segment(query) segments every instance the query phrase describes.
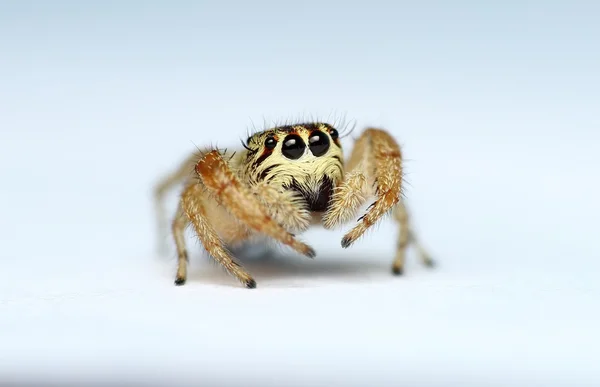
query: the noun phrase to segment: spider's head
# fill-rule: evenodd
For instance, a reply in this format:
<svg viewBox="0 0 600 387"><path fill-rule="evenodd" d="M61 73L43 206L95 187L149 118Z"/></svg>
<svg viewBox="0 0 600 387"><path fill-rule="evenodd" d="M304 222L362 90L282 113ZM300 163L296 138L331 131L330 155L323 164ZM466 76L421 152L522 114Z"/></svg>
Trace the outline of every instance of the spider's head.
<svg viewBox="0 0 600 387"><path fill-rule="evenodd" d="M277 127L257 133L249 137L247 141L247 152L244 169L251 182L265 181L269 184L286 189L292 189L300 193L305 199L310 210L318 212L325 211L329 202L333 190L343 178L343 154L338 132L334 127L326 123L318 122Z"/></svg>

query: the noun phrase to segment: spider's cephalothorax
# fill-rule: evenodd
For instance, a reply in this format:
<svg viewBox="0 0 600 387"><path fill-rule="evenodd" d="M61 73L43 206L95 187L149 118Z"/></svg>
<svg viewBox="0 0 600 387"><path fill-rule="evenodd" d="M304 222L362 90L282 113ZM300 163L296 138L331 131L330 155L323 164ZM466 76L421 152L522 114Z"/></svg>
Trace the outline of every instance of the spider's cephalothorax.
<svg viewBox="0 0 600 387"><path fill-rule="evenodd" d="M327 229L346 223L353 218L370 197L373 201L354 227L343 236L341 246L347 248L391 211L400 225L396 254L392 267L394 274L402 274L406 249L410 241L419 249L423 263L430 267L434 263L418 242L410 226L406 209L402 199L402 154L399 146L390 134L381 129L367 128L357 140L348 159L344 159L338 131L331 124L316 122L275 127L256 133L248 138L242 149L231 152L210 148L187 158L179 168L159 183L155 190L162 232L165 221L162 206L163 197L169 188L184 180L185 185L177 211L172 223L172 231L178 253L178 268L175 283L180 285L186 282L188 257L183 235L185 227L190 224L209 254L247 287L256 288L256 282L234 259L228 248L260 236L269 237L312 259L316 252L308 245L298 240L296 235L312 225L320 224Z"/></svg>
<svg viewBox="0 0 600 387"><path fill-rule="evenodd" d="M248 139L245 156L241 161L241 178L250 184L265 183L276 188L287 190L293 190L303 198L309 211L322 212L326 210L334 188L343 180L343 154L337 130L328 124L324 123L311 123L279 127L258 133Z"/></svg>

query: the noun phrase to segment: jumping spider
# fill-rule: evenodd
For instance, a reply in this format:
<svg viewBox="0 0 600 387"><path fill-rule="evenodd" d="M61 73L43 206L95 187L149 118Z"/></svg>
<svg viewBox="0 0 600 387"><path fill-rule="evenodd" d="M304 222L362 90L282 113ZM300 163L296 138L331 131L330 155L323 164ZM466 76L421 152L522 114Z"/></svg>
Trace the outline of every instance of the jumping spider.
<svg viewBox="0 0 600 387"><path fill-rule="evenodd" d="M166 226L161 203L167 190L181 182L185 183L171 228L178 254L178 264L175 285L186 283L188 256L184 240L184 230L190 223L208 253L247 288L256 288L256 281L234 258L228 248L250 240L257 236L269 237L312 259L316 254L312 247L298 240L295 236L314 225L321 225L327 230L353 219L362 205L371 197L375 199L358 222L340 241L343 248L350 246L385 215L392 212L400 227L395 258L392 265L393 274L402 274L407 245L412 242L418 250L423 264L430 267L434 263L416 239L402 197L403 170L401 149L392 136L383 129L367 128L358 138L348 159L344 160L339 132L332 125L320 122L274 127L251 135L239 150L231 152L210 148L189 156L177 170L159 182L155 189L156 202L159 213L159 224Z"/></svg>

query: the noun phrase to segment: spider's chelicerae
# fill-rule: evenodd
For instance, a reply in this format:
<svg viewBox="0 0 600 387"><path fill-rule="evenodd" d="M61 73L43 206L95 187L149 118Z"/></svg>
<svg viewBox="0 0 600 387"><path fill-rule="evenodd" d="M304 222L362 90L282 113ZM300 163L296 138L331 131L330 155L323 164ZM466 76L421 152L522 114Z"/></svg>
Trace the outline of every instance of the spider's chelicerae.
<svg viewBox="0 0 600 387"><path fill-rule="evenodd" d="M241 149L229 152L210 147L187 158L178 169L160 182L155 189L161 225L166 222L161 209L164 196L168 189L183 181L184 186L171 228L178 255L178 263L175 285L186 283L188 255L184 240L184 230L190 223L206 251L247 288L256 288L256 280L234 259L229 248L260 236L269 237L310 258L315 257L315 249L295 237L310 227L319 224L328 230L341 225L358 216L358 212L368 199L374 199L355 226L341 238L341 246L346 249L387 214L392 213L400 226L392 269L393 274L402 274L407 245L412 242L418 250L423 265L433 266L433 261L419 243L412 229L402 196L403 182L403 162L401 148L387 131L377 128L367 128L357 139L349 158L344 158L338 130L330 124L318 122L274 127L251 135Z"/></svg>

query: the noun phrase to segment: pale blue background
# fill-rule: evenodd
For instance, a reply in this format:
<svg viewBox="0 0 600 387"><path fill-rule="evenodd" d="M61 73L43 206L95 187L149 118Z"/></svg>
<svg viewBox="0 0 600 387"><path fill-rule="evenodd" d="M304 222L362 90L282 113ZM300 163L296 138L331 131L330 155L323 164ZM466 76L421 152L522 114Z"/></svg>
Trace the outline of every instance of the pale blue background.
<svg viewBox="0 0 600 387"><path fill-rule="evenodd" d="M598 173L600 162L600 3L589 1L527 1L315 2L1 1L0 6L0 252L0 373L29 368L47 352L64 371L101 369L99 357L133 372L155 361L164 366L153 371L183 375L177 357L185 347L189 376L227 382L238 375L218 368L227 362L251 373L248 385L275 373L296 382L321 381L429 384L465 381L470 374L473 384L527 382L528 378L577 385L600 380L596 366L598 351L600 249L596 237L600 212ZM294 268L275 263L275 275L255 267L259 289L250 294L224 275L216 285L202 275L181 289L171 286L174 261L155 258L151 185L197 145L235 146L253 124L312 115L344 117L357 122L357 131L367 125L381 125L393 132L405 149L408 186L406 191L420 235L442 265L436 272L426 272L410 258L404 280L388 276L397 231L388 221L347 252L339 248L340 232L312 231L304 237L320 252L315 263L297 257ZM199 246L190 240L195 270L220 275L218 269L199 267Z"/></svg>

